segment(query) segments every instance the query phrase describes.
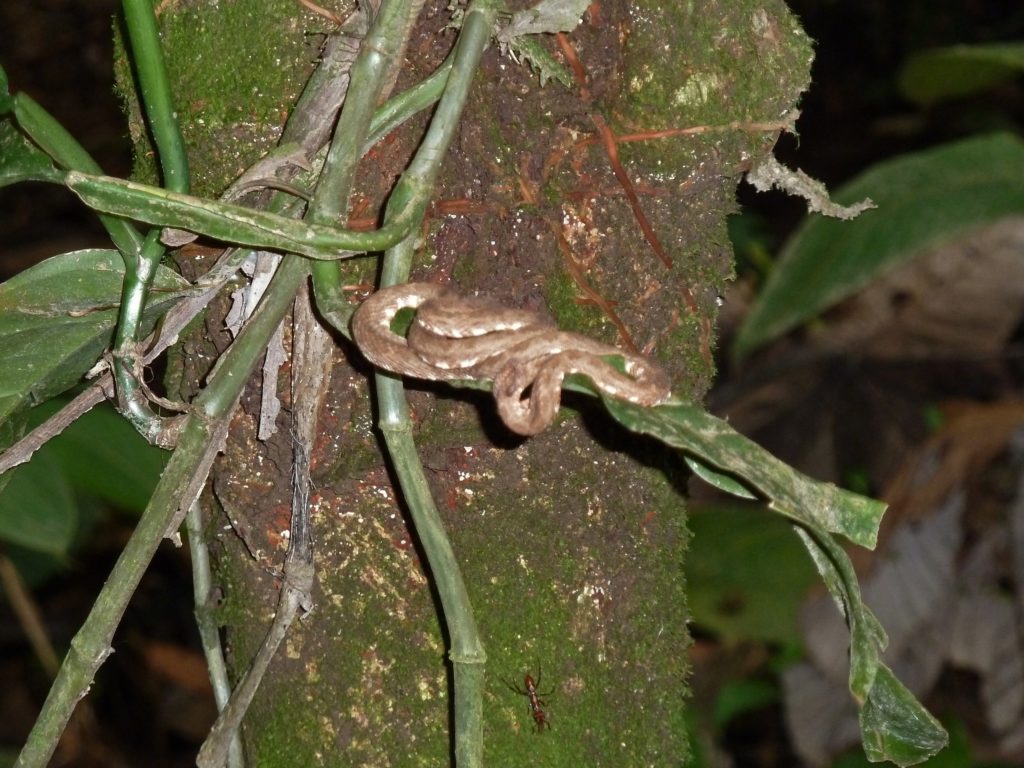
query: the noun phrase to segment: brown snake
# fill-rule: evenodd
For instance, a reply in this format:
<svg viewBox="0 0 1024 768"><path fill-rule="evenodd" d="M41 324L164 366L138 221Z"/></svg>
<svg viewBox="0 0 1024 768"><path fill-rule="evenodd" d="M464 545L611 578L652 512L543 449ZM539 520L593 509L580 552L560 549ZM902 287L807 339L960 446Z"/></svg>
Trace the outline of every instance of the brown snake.
<svg viewBox="0 0 1024 768"><path fill-rule="evenodd" d="M379 290L364 301L353 317L352 330L356 343L371 364L393 373L428 380L492 379L492 390L500 417L511 430L523 435L536 435L552 423L558 413L562 381L568 373L584 374L602 393L645 406L659 405L671 396L667 374L650 361L579 334L563 331L535 313L503 307L481 298L463 296L443 286L430 283L407 283ZM391 326L396 315L402 308L415 308L416 314L406 338L395 333ZM601 358L617 355L625 361L625 375Z"/></svg>

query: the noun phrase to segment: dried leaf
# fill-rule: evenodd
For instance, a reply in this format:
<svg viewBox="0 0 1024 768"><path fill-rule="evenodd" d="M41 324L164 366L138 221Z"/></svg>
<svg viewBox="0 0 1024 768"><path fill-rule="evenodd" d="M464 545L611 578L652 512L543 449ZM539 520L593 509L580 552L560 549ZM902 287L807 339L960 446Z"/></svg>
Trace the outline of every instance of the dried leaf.
<svg viewBox="0 0 1024 768"><path fill-rule="evenodd" d="M568 32L572 31L579 23L583 14L590 4L590 0L541 0L535 6L515 13L508 25L498 31L496 37L500 43L506 44L517 37L530 34Z"/></svg>

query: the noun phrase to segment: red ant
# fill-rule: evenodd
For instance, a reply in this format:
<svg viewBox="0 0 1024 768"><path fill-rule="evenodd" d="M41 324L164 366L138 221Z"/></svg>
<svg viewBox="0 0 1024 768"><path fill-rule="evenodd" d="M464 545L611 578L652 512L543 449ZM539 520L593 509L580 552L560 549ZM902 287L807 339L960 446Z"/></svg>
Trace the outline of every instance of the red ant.
<svg viewBox="0 0 1024 768"><path fill-rule="evenodd" d="M536 733L541 733L546 726L550 730L551 725L543 708L546 704L541 697L550 695L552 691L544 693L539 692L541 673L539 670L536 683L530 674L524 676L524 690L503 679L504 684L516 693L527 697L530 711L536 727Z"/></svg>

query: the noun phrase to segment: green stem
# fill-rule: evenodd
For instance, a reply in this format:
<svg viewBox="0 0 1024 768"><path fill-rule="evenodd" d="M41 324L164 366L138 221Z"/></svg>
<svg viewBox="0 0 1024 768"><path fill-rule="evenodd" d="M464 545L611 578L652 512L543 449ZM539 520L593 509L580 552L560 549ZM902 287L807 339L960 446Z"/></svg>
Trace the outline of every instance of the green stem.
<svg viewBox="0 0 1024 768"><path fill-rule="evenodd" d="M356 253L381 251L401 240L411 229L418 212L414 210L404 211L388 225L372 232L359 232L294 220L264 211L172 192L161 188L106 176L98 176L71 171L65 175L64 182L86 205L101 212L126 217L157 226L181 229L233 244L302 255L315 259L332 259L347 258Z"/></svg>
<svg viewBox="0 0 1024 768"><path fill-rule="evenodd" d="M13 112L18 125L26 135L59 165L66 169L97 175L104 173L99 165L68 131L40 105L25 93L19 93L14 98ZM143 236L124 218L100 215L99 218L115 246L121 253L127 266L137 258L143 245Z"/></svg>
<svg viewBox="0 0 1024 768"><path fill-rule="evenodd" d="M454 50L441 66L425 80L390 99L374 113L369 126L369 136L363 141L361 151L364 155L372 146L418 111L429 107L441 97L454 61ZM323 318L339 333L347 338L351 338L349 324L354 307L342 295L338 269L318 271L314 264L314 289L317 308Z"/></svg>
<svg viewBox="0 0 1024 768"><path fill-rule="evenodd" d="M188 162L173 103L156 20L151 0L123 0L123 8L131 51L140 88L141 98L156 147L163 173L163 187L178 192L187 193L190 186Z"/></svg>
<svg viewBox="0 0 1024 768"><path fill-rule="evenodd" d="M188 537L192 570L196 624L207 665L215 701L219 710L223 710L231 696L231 688L221 644L218 625L214 612L214 599L208 548L206 544L203 513L197 500L189 508L185 521ZM235 734L231 741L228 757L228 768L244 768L241 739Z"/></svg>
<svg viewBox="0 0 1024 768"><path fill-rule="evenodd" d="M415 177L425 188L432 188L440 168L440 162L454 137L480 57L490 37L497 11L489 0L477 0L471 4L466 13L454 53L455 57L452 70L447 79L444 92L419 149L403 178Z"/></svg>
<svg viewBox="0 0 1024 768"><path fill-rule="evenodd" d="M229 416L262 352L266 341L283 318L301 281L309 274L306 261L294 258L283 261L254 315L212 373L210 385L196 400L198 407L186 419L177 446L144 513L73 642L16 764L16 768L45 768L78 700L85 694L102 662L109 656L114 632L161 539L176 530L182 515L198 495L226 434Z"/></svg>
<svg viewBox="0 0 1024 768"><path fill-rule="evenodd" d="M187 157L174 109L155 16L150 0L123 0L124 16L144 108L163 171L164 187L176 192L185 193L189 192L189 173ZM165 420L152 410L139 383L140 371L136 370L141 354L138 346L141 322L147 299L158 265L165 251L159 240L159 230L154 230L149 233L135 263L126 265L117 326L115 332L112 355L119 409L149 442L168 445L164 438Z"/></svg>
<svg viewBox="0 0 1024 768"><path fill-rule="evenodd" d="M384 80L394 63L395 54L401 49L411 0L394 0L382 4L367 36L361 46L350 73L350 84L317 188L310 209L309 220L316 223L336 223L347 212L348 198L376 106L380 98ZM312 270L315 295L327 305L336 306L343 303L340 264L320 262L313 265Z"/></svg>
<svg viewBox="0 0 1024 768"><path fill-rule="evenodd" d="M434 104L442 95L455 58L454 49L441 65L427 78L406 90L392 97L375 112L370 127L370 132L362 147L363 155L367 152L378 142L414 114Z"/></svg>
<svg viewBox="0 0 1024 768"><path fill-rule="evenodd" d="M159 229L153 229L147 236L137 259L126 265L122 288L120 307L112 351L114 378L119 410L149 443L172 447L173 443L166 439L165 431L166 421L151 409L139 382L141 371L135 369L141 359L142 351L139 346L139 333L146 302L156 271L165 250L159 240Z"/></svg>
<svg viewBox="0 0 1024 768"><path fill-rule="evenodd" d="M378 423L437 590L451 641L449 656L453 666L454 700L455 763L458 768L477 768L483 765L483 686L486 657L461 571L433 499L415 445L404 388L401 379L379 372L375 377L379 414ZM403 178L408 184L400 186L392 196L388 209L402 211L412 202L404 195L425 195L433 186L442 159L451 141L466 101L471 82L494 21L494 11L482 2L469 7L457 45L453 67L437 110L421 146ZM410 273L414 239L409 237L385 253L380 286L386 287L407 281Z"/></svg>
<svg viewBox="0 0 1024 768"><path fill-rule="evenodd" d="M114 630L157 547L177 513L186 489L199 470L213 437L212 424L192 416L180 435L179 446L172 456L151 501L117 561L83 625L75 636L25 745L15 764L16 768L45 768L78 701L89 688L99 667L112 651L111 644Z"/></svg>

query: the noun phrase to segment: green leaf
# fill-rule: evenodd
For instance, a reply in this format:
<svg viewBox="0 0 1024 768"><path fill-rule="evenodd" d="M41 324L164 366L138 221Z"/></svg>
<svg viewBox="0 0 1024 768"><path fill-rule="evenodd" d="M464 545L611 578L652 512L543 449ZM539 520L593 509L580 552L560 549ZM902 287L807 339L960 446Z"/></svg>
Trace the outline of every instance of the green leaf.
<svg viewBox="0 0 1024 768"><path fill-rule="evenodd" d="M9 85L7 76L4 69L0 66L0 115L6 115L13 109L13 99L9 91Z"/></svg>
<svg viewBox="0 0 1024 768"><path fill-rule="evenodd" d="M863 749L872 762L888 760L902 766L917 764L939 751L948 743L948 735L939 723L896 678L879 657L887 641L884 631L874 615L862 601L855 573L847 555L828 535L808 527L798 527L797 531L803 539L831 594L835 597L847 619L851 633L850 661L851 667L849 684L851 692L860 708L860 726Z"/></svg>
<svg viewBox="0 0 1024 768"><path fill-rule="evenodd" d="M64 182L87 206L101 212L144 222L156 226L185 230L234 244L300 254L311 258L333 260L368 251L383 250L402 240L422 214L422 196L414 193L415 182L399 182L391 196L392 201L406 199L408 203L383 227L374 231L357 232L285 217L269 212L172 192L164 189L117 178L70 171L64 177Z"/></svg>
<svg viewBox="0 0 1024 768"><path fill-rule="evenodd" d="M691 508L688 522L693 538L685 563L689 605L693 620L730 644L748 640L799 644L798 613L807 591L816 581L816 573L792 527L782 518L769 514L763 505L729 501Z"/></svg>
<svg viewBox="0 0 1024 768"><path fill-rule="evenodd" d="M859 706L867 699L880 663L880 655L888 641L886 634L875 616L862 601L859 585L851 563L844 550L829 536L818 528L807 526L796 526L795 529L803 541L827 588L845 617L851 633L849 689Z"/></svg>
<svg viewBox="0 0 1024 768"><path fill-rule="evenodd" d="M865 755L873 762L890 761L899 766L915 765L927 759L945 747L948 742L948 735L941 725L898 680L886 666L880 665L868 698L860 712L860 724Z"/></svg>
<svg viewBox="0 0 1024 768"><path fill-rule="evenodd" d="M122 510L141 513L150 499L168 458L168 453L148 443L131 424L107 403L90 410L45 445L41 450L48 451L60 465L74 490L88 493ZM52 401L32 411L33 422L38 415L44 419L59 410L63 403Z"/></svg>
<svg viewBox="0 0 1024 768"><path fill-rule="evenodd" d="M95 362L110 342L116 318L124 269L120 255L114 250L84 250L53 257L15 276L0 286L0 370L0 423L22 409L44 401L76 384ZM189 287L189 283L169 269L159 266L146 312L146 321L150 327Z"/></svg>
<svg viewBox="0 0 1024 768"><path fill-rule="evenodd" d="M0 538L29 549L52 554L64 554L72 541L77 527L77 509L71 489L57 462L43 453L27 464L17 467L4 475L10 475L10 479L0 496Z"/></svg>
<svg viewBox="0 0 1024 768"><path fill-rule="evenodd" d="M970 139L881 163L841 188L833 198L842 204L869 197L879 206L851 221L840 221L814 216L808 217L786 245L760 296L738 332L733 351L738 358L815 316L926 249L993 220L1024 212L1024 142L1010 134L999 134Z"/></svg>
<svg viewBox="0 0 1024 768"><path fill-rule="evenodd" d="M28 180L60 182L62 177L47 155L26 138L17 128L11 118L0 120L0 188Z"/></svg>
<svg viewBox="0 0 1024 768"><path fill-rule="evenodd" d="M685 456L684 460L696 476L708 484L724 492L739 498L753 500L757 498L748 488L735 478L725 473L715 471L700 461L690 456Z"/></svg>
<svg viewBox="0 0 1024 768"><path fill-rule="evenodd" d="M900 88L907 98L920 104L928 105L959 98L981 92L1019 76L1024 70L1024 42L975 45L961 45L925 50L910 57L901 70L899 77Z"/></svg>
<svg viewBox="0 0 1024 768"><path fill-rule="evenodd" d="M855 543L870 548L874 546L879 522L886 506L882 503L848 492L829 483L817 482L803 475L730 427L727 422L717 418L695 405L679 403L647 408L610 397L603 397L605 405L613 417L632 430L654 436L666 444L683 450L716 472L732 476L767 500L773 510L803 524L834 533L840 533Z"/></svg>
<svg viewBox="0 0 1024 768"><path fill-rule="evenodd" d="M950 735L949 744L939 752L922 763L922 768L1011 768L1010 763L979 763L975 758L968 730L962 721L954 720L944 724ZM832 768L870 768L872 764L862 750L856 750L840 757L832 764Z"/></svg>
<svg viewBox="0 0 1024 768"><path fill-rule="evenodd" d="M602 395L608 412L628 429L650 435L692 455L719 471L727 471L763 496L771 509L790 518L828 589L845 616L851 633L849 689L861 711L861 730L865 751L872 760L891 760L902 766L922 761L945 745L949 738L941 726L895 678L879 659L888 639L876 617L863 602L857 578L847 554L829 534L838 532L865 546L873 546L884 504L808 479L697 406L678 403L646 408ZM575 377L567 383L574 388L580 384Z"/></svg>

